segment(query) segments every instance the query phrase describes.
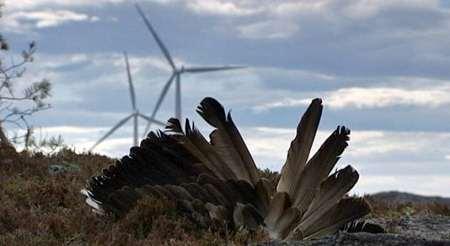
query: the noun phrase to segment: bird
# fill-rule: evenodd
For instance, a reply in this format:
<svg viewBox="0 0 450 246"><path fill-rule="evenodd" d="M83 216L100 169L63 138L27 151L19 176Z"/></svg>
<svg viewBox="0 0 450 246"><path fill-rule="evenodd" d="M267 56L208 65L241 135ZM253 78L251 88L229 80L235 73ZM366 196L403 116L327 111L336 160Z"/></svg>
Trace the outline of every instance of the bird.
<svg viewBox="0 0 450 246"><path fill-rule="evenodd" d="M151 132L139 145L131 148L130 153L115 164L106 168L98 175L91 178L82 192L86 197L86 201L96 213L122 216L132 209L139 200L147 196L165 197L179 202L181 209L195 221L203 223L224 222L231 230L263 228L271 238L283 240L296 239L309 239L331 234L346 228L350 231L370 231L373 227L364 225L363 218L372 211L370 205L364 198L347 195L359 178L358 172L350 165L332 172L341 156L348 145L350 130L344 126L338 126L310 158L310 152L317 132L323 109L322 99L313 99L300 121L275 186L262 175L229 112L214 98L208 97L202 100L196 111L214 130L209 135L209 141L189 119L185 120L184 125L176 118L169 119L165 129Z"/></svg>

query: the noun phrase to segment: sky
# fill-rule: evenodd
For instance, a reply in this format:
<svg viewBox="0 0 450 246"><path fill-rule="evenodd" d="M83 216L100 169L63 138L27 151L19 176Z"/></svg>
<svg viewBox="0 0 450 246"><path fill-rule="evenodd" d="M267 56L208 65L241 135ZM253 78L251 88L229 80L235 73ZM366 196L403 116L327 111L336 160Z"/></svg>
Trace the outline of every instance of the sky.
<svg viewBox="0 0 450 246"><path fill-rule="evenodd" d="M299 120L312 98L321 97L325 106L314 149L340 124L352 129L350 144L339 163L338 168L351 164L360 172L360 179L354 191L359 194L390 190L406 191L426 195L450 196L450 2L442 0L287 0L283 1L253 0L139 0L140 4L178 65L244 65L246 69L205 74L186 75L182 76L183 116L195 121L206 135L209 129L195 112L196 105L206 96L217 98L232 115L259 167L280 170ZM52 109L36 114L31 121L40 137L62 135L65 143L79 151L85 151L115 124L132 112L122 52L128 51L140 113L150 115L162 88L171 74L170 68L133 6L134 1L118 0L7 0L0 22L0 31L12 45L11 58L15 58L29 41L36 40L39 51L19 84L46 78L53 83ZM126 155L132 143L132 126L130 122L95 150L100 153L115 157ZM172 87L156 117L164 122L174 114L174 89ZM144 128L146 122L141 122L140 129Z"/></svg>

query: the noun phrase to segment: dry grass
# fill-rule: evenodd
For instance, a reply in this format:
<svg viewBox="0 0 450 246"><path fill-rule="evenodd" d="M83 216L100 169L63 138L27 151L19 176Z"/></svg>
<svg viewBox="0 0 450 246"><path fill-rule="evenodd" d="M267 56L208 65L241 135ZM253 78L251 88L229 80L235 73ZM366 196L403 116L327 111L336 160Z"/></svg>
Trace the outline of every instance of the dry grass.
<svg viewBox="0 0 450 246"><path fill-rule="evenodd" d="M221 245L225 244L223 228L199 228L187 219L177 214L174 204L169 201L156 200L150 197L139 202L136 208L124 217L119 219L107 218L91 213L79 191L84 187L86 180L104 167L113 164L114 160L104 156L87 154L78 155L68 149L64 149L58 153L50 156L39 154L19 153L0 153L0 245ZM81 171L74 173L67 173L49 176L48 169L49 164L72 163L79 165ZM241 232L231 236L230 240L237 245L244 244L249 241L259 241L267 239L262 232L254 234Z"/></svg>
<svg viewBox="0 0 450 246"><path fill-rule="evenodd" d="M400 218L404 216L410 216L426 214L441 215L446 216L450 216L450 207L443 204L435 203L395 203L379 200L377 200L370 196L364 197L369 201L372 207L372 211L371 216L373 217L392 218L390 219Z"/></svg>
<svg viewBox="0 0 450 246"><path fill-rule="evenodd" d="M140 201L135 209L124 217L119 219L107 218L91 213L79 192L84 186L87 179L115 161L105 156L86 154L76 154L67 148L56 154L49 156L25 153L16 154L11 152L0 151L0 245L225 245L225 232L219 225L215 228L200 228L177 213L176 205L169 201L153 199L149 197ZM412 215L420 213L430 213L450 216L450 208L437 204L391 204L369 198L373 208L373 217L396 218L406 215ZM261 231L256 233L239 232L231 236L230 241L237 245L245 244L251 242L267 240L267 236ZM49 164L72 163L77 164L80 168L80 172L49 175L48 170ZM263 175L272 180L276 180L276 175L267 171Z"/></svg>

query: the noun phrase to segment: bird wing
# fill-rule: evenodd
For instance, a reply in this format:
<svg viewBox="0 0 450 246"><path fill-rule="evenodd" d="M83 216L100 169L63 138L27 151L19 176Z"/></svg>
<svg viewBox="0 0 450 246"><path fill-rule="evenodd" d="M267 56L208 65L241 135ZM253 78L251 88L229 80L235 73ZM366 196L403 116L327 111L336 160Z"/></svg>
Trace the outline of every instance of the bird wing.
<svg viewBox="0 0 450 246"><path fill-rule="evenodd" d="M254 186L258 181L258 171L254 161L248 149L232 119L229 112L227 116L223 107L219 102L212 98L204 98L197 109L197 111L202 117L206 121L212 126L216 128L210 135L211 143L230 169L234 172L238 179L245 180Z"/></svg>
<svg viewBox="0 0 450 246"><path fill-rule="evenodd" d="M315 197L308 209L301 219L301 223L306 227L308 227L313 224L317 222L318 219L336 204L341 200L344 195L351 190L358 180L359 176L357 171L351 166L348 166L343 169L336 171L333 175L329 176L326 180L322 182L318 193Z"/></svg>
<svg viewBox="0 0 450 246"><path fill-rule="evenodd" d="M298 207L300 211L305 212L318 191L321 182L326 179L340 158L340 156L348 145L350 131L344 127L338 127L327 139L308 162L303 171L299 176L297 187L294 194L291 198L293 201L294 206Z"/></svg>
<svg viewBox="0 0 450 246"><path fill-rule="evenodd" d="M297 189L300 176L303 170L309 155L317 130L321 116L323 107L321 99L314 99L303 116L297 128L297 134L295 138L291 143L287 156L287 160L283 166L280 179L277 188L277 192L287 192L292 197Z"/></svg>
<svg viewBox="0 0 450 246"><path fill-rule="evenodd" d="M195 126L193 123L191 127L191 125L187 119L184 132L178 119L174 118L170 118L168 122L166 129L169 133L174 133L180 140L182 144L191 154L195 156L208 168L218 177L223 180L233 179L233 180L237 179L236 176L219 155L214 148L205 138Z"/></svg>
<svg viewBox="0 0 450 246"><path fill-rule="evenodd" d="M351 198L342 199L323 215L315 223L308 227L301 224L296 227L290 234L287 238L300 238L305 239L316 238L325 235L334 233L340 228L346 224L350 222L360 218L366 215L370 212L370 206L365 199L361 198Z"/></svg>

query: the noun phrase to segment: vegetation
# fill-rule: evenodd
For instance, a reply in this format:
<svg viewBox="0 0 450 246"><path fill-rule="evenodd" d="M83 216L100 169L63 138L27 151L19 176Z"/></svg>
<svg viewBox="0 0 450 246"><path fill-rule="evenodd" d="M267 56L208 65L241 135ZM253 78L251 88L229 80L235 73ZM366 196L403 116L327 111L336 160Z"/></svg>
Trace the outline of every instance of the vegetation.
<svg viewBox="0 0 450 246"><path fill-rule="evenodd" d="M163 200L156 200L149 197L139 202L136 208L124 217L119 219L103 217L90 212L90 208L85 203L84 198L80 195L80 191L85 185L86 180L101 169L114 163L116 161L102 155L83 154L79 155L68 149L63 149L59 152L49 155L38 153L31 154L27 152L11 155L0 153L0 199L2 203L0 210L0 245L130 245L220 245L225 243L225 233L223 228L200 228L193 224L189 220L178 215L175 208L176 204ZM244 243L248 240L265 240L263 233L254 233L240 232L231 236L229 240L238 245ZM71 163L80 167L79 172L69 172L51 175L48 170L50 164Z"/></svg>
<svg viewBox="0 0 450 246"><path fill-rule="evenodd" d="M12 148L13 146L11 142L17 143L21 142L25 144L25 148L29 146L29 140L32 135L32 128L28 123L27 118L37 112L49 108L49 104L44 101L50 96L51 86L49 81L45 79L35 82L27 83L28 86L19 93L15 90L26 71L26 66L34 60L33 56L36 51L36 46L35 42L31 42L27 48L22 51L22 55L18 61L14 61L13 56L9 53L10 45L4 37L0 33L0 145ZM26 134L19 134L19 129L26 129ZM6 128L11 134L8 136ZM0 1L0 8L3 6Z"/></svg>
<svg viewBox="0 0 450 246"><path fill-rule="evenodd" d="M199 228L189 220L177 214L176 205L166 200L155 200L150 197L140 201L136 207L125 217L117 219L100 216L90 212L79 192L85 185L86 180L103 168L112 164L116 161L102 155L82 154L77 154L67 148L50 155L39 153L31 154L27 152L11 155L0 153L0 199L2 203L0 210L0 245L222 245L226 243L225 231L219 225L215 228ZM420 213L440 214L450 216L450 211L448 207L435 204L393 204L372 200L368 196L373 208L373 217L380 218L399 218ZM268 239L262 231L255 234L242 231L229 236L229 241L238 246L248 241L264 241ZM79 171L50 175L48 169L50 164L71 163L80 167Z"/></svg>
<svg viewBox="0 0 450 246"><path fill-rule="evenodd" d="M371 216L377 218L399 219L405 216L413 216L423 214L429 214L446 216L450 216L450 207L444 204L435 202L425 203L414 203L410 202L400 203L396 203L375 199L370 195L365 197L373 207L372 211Z"/></svg>

